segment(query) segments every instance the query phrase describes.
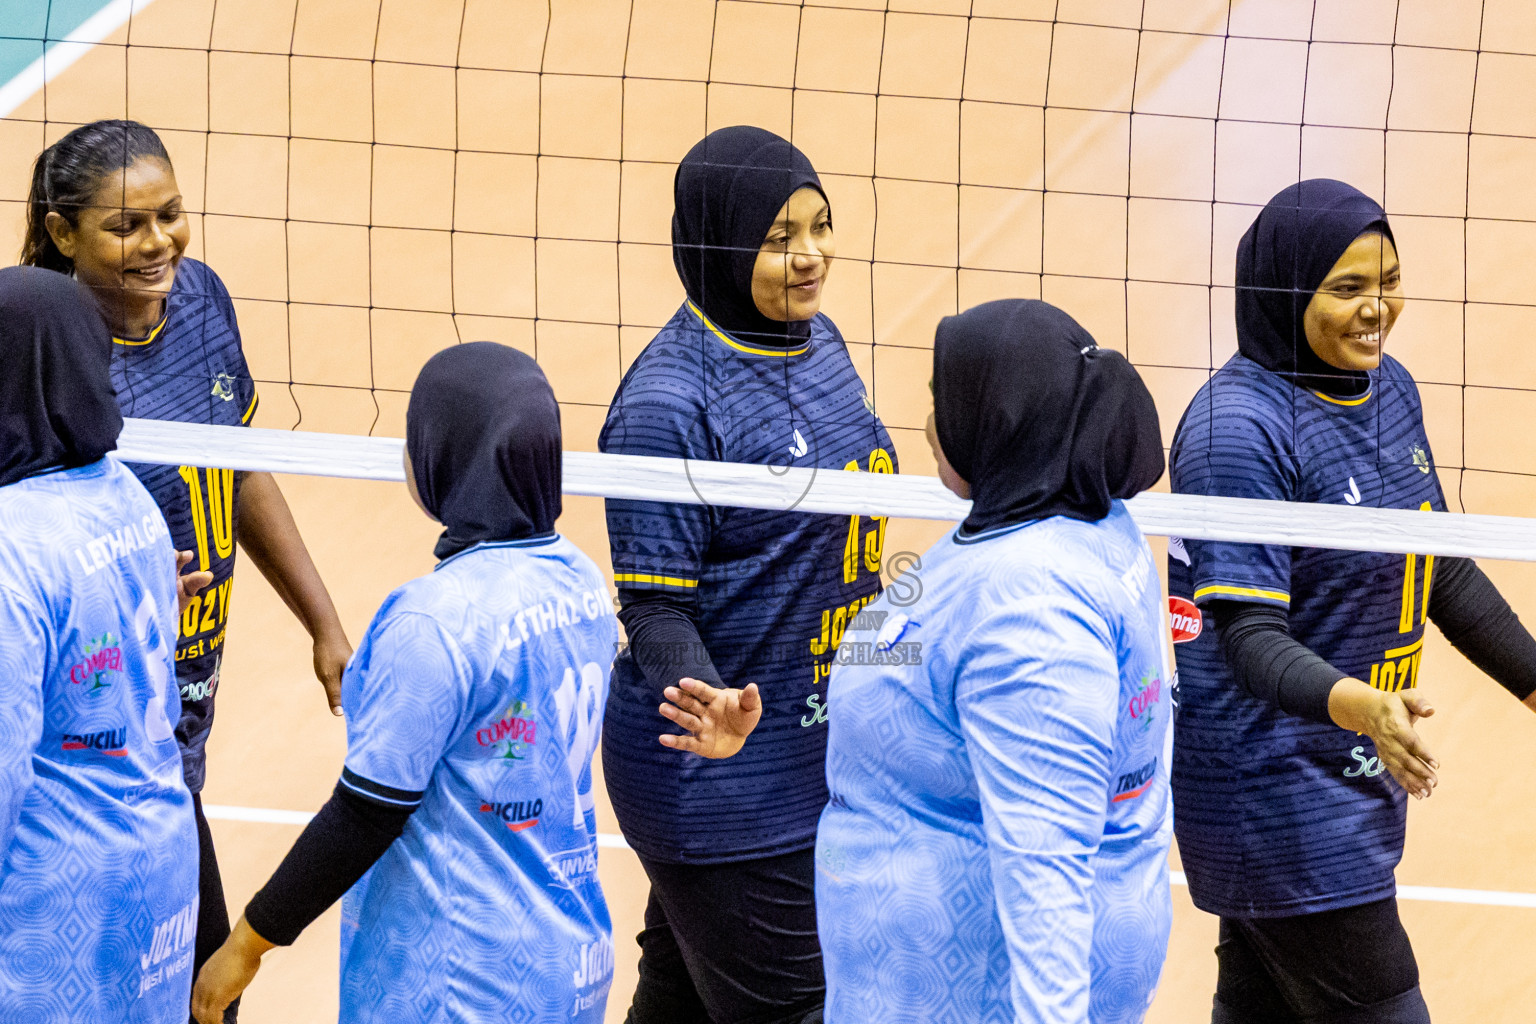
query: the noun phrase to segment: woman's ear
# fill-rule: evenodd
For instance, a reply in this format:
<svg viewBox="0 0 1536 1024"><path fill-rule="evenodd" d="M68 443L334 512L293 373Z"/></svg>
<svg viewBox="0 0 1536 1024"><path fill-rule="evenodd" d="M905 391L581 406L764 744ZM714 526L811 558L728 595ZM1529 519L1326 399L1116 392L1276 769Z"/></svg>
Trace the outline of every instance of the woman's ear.
<svg viewBox="0 0 1536 1024"><path fill-rule="evenodd" d="M67 258L73 259L75 255L76 241L76 230L63 215L51 211L46 214L44 225L47 231L60 253Z"/></svg>

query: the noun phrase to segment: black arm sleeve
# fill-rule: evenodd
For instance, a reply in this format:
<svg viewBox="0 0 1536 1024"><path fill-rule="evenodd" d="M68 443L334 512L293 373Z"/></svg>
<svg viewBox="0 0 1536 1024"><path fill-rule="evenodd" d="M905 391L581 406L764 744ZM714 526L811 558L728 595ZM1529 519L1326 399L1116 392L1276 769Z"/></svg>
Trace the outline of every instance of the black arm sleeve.
<svg viewBox="0 0 1536 1024"><path fill-rule="evenodd" d="M1328 710L1328 697L1334 685L1346 675L1289 635L1287 613L1283 609L1246 602L1220 600L1205 605L1214 620L1223 654L1239 683L1254 696L1293 715L1332 725Z"/></svg>
<svg viewBox="0 0 1536 1024"><path fill-rule="evenodd" d="M1428 615L1450 642L1477 667L1522 701L1536 691L1536 642L1492 582L1472 559L1445 557L1437 560L1431 583Z"/></svg>
<svg viewBox="0 0 1536 1024"><path fill-rule="evenodd" d="M618 592L620 603L619 618L625 628L630 652L660 701L663 688L676 685L682 677L696 678L714 687L725 687L706 650L695 622L696 606L694 598L664 591L619 587Z"/></svg>
<svg viewBox="0 0 1536 1024"><path fill-rule="evenodd" d="M292 945L300 933L357 882L402 832L415 806L388 806L370 801L338 783L331 798L308 824L269 881L255 895L244 909L247 922L258 935L280 946Z"/></svg>

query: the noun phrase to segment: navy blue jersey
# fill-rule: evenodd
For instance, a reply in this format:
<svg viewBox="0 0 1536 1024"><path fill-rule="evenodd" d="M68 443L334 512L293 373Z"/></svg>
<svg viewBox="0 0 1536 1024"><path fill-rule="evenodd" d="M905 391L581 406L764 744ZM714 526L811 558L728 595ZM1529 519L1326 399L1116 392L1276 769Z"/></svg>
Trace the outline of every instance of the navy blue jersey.
<svg viewBox="0 0 1536 1024"><path fill-rule="evenodd" d="M620 587L696 594L698 630L707 655L729 687L757 682L764 701L763 718L741 753L714 761L662 747L656 737L673 728L657 711L660 700L627 650L616 659L603 739L606 786L626 837L644 856L676 863L715 863L777 855L811 847L825 800L826 682L844 628L879 591L884 519L693 504L608 500L607 517L615 580ZM805 345L771 350L745 345L714 327L687 302L632 364L613 401L598 444L605 453L894 473L895 453L833 323L818 314Z"/></svg>
<svg viewBox="0 0 1536 1024"><path fill-rule="evenodd" d="M122 413L129 417L229 426L248 424L258 404L256 390L243 355L233 304L222 282L209 267L191 258L181 259L163 319L144 339L115 339L111 370ZM181 615L176 656L177 677L182 706L176 733L182 748L187 783L195 794L204 782L206 740L211 727L234 570L238 474L226 469L129 463L166 518L176 549L194 551L192 568L212 571L213 579Z"/></svg>
<svg viewBox="0 0 1536 1024"><path fill-rule="evenodd" d="M1434 562L1433 557L1190 540L1170 542L1169 592L1180 618L1176 634L1180 695L1173 774L1177 838L1195 904L1211 913L1239 917L1289 916L1351 906L1391 896L1404 838L1407 793L1384 771L1370 738L1290 715L1251 695L1232 678L1209 618L1182 601L1238 600L1287 608L1291 635L1341 671L1387 691L1416 686ZM1403 366L1386 356L1363 398L1335 399L1302 389L1237 354L1201 388L1179 424L1170 458L1172 487L1178 493L1443 511L1445 506L1425 433L1418 390Z"/></svg>

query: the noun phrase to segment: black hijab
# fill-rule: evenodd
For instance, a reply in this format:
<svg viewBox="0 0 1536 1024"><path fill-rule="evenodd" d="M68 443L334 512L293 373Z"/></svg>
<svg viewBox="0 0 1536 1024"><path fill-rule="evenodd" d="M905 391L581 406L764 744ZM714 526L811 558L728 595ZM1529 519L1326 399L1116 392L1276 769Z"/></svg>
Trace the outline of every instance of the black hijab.
<svg viewBox="0 0 1536 1024"><path fill-rule="evenodd" d="M562 454L559 409L546 377L532 358L522 352L494 342L472 342L442 350L426 362L415 383L408 402L406 443L417 488L425 508L446 527L433 552L441 560L481 542L515 540L552 534L561 509Z"/></svg>
<svg viewBox="0 0 1536 1024"><path fill-rule="evenodd" d="M689 298L720 328L736 337L770 345L786 346L809 337L810 321L776 321L760 313L751 295L752 272L758 254L780 208L801 188L810 187L826 195L809 160L793 144L762 128L735 125L712 132L692 148L680 164L675 177L672 234L674 263Z"/></svg>
<svg viewBox="0 0 1536 1024"><path fill-rule="evenodd" d="M123 422L110 376L111 338L94 298L72 279L56 272L33 267L0 268L0 485L6 485L48 469L77 467L97 461L115 447Z"/></svg>
<svg viewBox="0 0 1536 1024"><path fill-rule="evenodd" d="M969 534L1056 514L1094 522L1109 514L1112 499L1129 497L1156 484L1165 466L1158 417L1153 400L1134 368L1117 352L1099 348L1087 331L1062 310L1041 301L1017 299L988 302L940 322L935 339L933 384L937 435L947 460L971 488L973 507L961 530Z"/></svg>
<svg viewBox="0 0 1536 1024"><path fill-rule="evenodd" d="M1376 202L1348 184L1333 179L1303 180L1282 190L1269 201L1239 242L1236 263L1236 320L1239 351L1248 358L1306 388L1343 397L1362 394L1370 387L1368 372L1336 368L1318 357L1306 340L1302 316L1313 295L1352 241L1368 231L1376 231L1393 240L1385 213Z"/></svg>

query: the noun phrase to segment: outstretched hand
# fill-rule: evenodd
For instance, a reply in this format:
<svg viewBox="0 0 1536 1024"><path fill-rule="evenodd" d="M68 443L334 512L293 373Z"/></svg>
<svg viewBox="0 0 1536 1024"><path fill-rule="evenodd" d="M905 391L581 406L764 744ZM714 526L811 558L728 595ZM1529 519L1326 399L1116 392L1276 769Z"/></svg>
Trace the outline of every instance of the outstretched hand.
<svg viewBox="0 0 1536 1024"><path fill-rule="evenodd" d="M761 718L762 704L756 683L751 683L742 689L713 687L697 679L682 678L678 686L665 688L664 695L670 703L660 705L660 714L687 731L683 735L663 734L659 738L663 746L713 759L728 758L739 752Z"/></svg>
<svg viewBox="0 0 1536 1024"><path fill-rule="evenodd" d="M177 551L176 556L176 571L178 612L184 612L194 596L213 581L213 574L205 569L182 574L182 570L189 564L193 557L193 551Z"/></svg>
<svg viewBox="0 0 1536 1024"><path fill-rule="evenodd" d="M1418 720L1432 716L1435 709L1415 689L1393 692L1378 691L1359 680L1345 678L1336 683L1329 697L1329 712L1335 723L1344 728L1368 735L1375 744L1380 761L1407 792L1420 800L1430 796L1438 782L1436 771L1439 765L1413 727Z"/></svg>

